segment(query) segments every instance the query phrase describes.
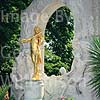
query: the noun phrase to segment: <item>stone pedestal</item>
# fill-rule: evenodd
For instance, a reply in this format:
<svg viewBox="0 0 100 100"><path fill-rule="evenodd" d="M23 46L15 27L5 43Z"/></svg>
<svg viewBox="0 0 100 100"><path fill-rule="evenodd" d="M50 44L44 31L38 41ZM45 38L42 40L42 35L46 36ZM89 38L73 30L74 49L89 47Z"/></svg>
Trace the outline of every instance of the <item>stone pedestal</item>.
<svg viewBox="0 0 100 100"><path fill-rule="evenodd" d="M25 86L24 84L25 87L24 100L43 100L44 92L44 85L42 81L35 81L31 80L33 81L28 80L30 81L25 81Z"/></svg>

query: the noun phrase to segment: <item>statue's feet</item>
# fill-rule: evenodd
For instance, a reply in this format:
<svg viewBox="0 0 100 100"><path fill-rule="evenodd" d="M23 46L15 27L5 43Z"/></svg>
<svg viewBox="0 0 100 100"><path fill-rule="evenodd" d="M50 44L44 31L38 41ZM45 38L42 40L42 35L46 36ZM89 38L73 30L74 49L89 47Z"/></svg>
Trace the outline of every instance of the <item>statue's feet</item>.
<svg viewBox="0 0 100 100"><path fill-rule="evenodd" d="M32 80L40 80L39 75L37 72L33 77Z"/></svg>

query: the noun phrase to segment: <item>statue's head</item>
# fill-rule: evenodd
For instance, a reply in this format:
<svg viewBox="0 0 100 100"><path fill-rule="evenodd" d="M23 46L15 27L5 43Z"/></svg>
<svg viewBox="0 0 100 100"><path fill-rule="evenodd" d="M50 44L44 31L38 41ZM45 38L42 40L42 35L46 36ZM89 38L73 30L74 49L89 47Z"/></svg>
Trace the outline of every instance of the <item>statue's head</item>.
<svg viewBox="0 0 100 100"><path fill-rule="evenodd" d="M35 26L34 30L35 32L35 34L37 34L41 32L42 31L40 27L39 26Z"/></svg>

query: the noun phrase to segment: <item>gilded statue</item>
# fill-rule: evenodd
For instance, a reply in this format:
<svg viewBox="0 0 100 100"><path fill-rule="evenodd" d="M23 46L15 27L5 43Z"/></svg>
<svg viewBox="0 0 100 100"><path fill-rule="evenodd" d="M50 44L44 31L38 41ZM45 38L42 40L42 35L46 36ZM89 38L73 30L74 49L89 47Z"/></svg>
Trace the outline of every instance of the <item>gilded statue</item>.
<svg viewBox="0 0 100 100"><path fill-rule="evenodd" d="M40 47L43 43L44 39L44 37L43 37L41 28L39 26L35 26L34 31L35 32L33 36L29 38L25 39L21 39L21 43L25 43L30 42L31 46L31 55L32 61L34 65L34 74L32 78L34 80L40 80L40 76L39 73L40 75L40 70L39 65L42 64L42 59Z"/></svg>

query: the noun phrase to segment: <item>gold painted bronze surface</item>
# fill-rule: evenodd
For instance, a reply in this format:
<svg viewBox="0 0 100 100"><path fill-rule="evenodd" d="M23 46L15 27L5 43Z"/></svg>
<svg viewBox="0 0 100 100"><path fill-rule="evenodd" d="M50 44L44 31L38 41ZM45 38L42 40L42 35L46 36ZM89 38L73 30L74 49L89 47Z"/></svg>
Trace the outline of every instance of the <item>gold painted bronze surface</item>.
<svg viewBox="0 0 100 100"><path fill-rule="evenodd" d="M36 26L34 29L35 34L31 37L30 38L22 39L21 38L21 43L25 43L30 42L31 46L31 55L32 61L34 65L34 74L32 78L34 80L40 80L40 75L39 77L40 73L40 70L39 65L42 64L42 59L40 47L43 43L44 39L43 34L42 36L42 31L40 27Z"/></svg>

